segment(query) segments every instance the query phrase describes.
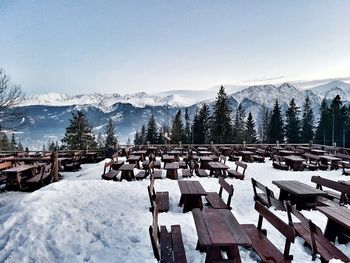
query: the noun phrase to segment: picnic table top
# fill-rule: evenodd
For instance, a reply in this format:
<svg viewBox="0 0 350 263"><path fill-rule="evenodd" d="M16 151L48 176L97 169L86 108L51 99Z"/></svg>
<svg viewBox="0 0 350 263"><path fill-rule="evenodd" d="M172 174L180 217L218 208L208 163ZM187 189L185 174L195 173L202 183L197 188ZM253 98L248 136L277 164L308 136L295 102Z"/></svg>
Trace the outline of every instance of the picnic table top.
<svg viewBox="0 0 350 263"><path fill-rule="evenodd" d="M178 181L178 183L180 190L181 194L188 195L207 195L207 193L200 183L199 181L187 180L180 180L182 181Z"/></svg>
<svg viewBox="0 0 350 263"><path fill-rule="evenodd" d="M272 148L272 149L277 150L283 150L284 148L280 146L275 146L273 147Z"/></svg>
<svg viewBox="0 0 350 263"><path fill-rule="evenodd" d="M331 219L336 222L345 227L348 229L350 229L350 209L344 206L316 206L316 209L325 215L330 219Z"/></svg>
<svg viewBox="0 0 350 263"><path fill-rule="evenodd" d="M284 160L285 159L295 162L302 162L306 160L302 158L302 157L294 155L287 155L289 156L284 156Z"/></svg>
<svg viewBox="0 0 350 263"><path fill-rule="evenodd" d="M174 150L167 152L167 154L174 155L182 154L180 153L182 152L177 150Z"/></svg>
<svg viewBox="0 0 350 263"><path fill-rule="evenodd" d="M137 155L131 155L126 159L129 161L139 161L141 158L141 156Z"/></svg>
<svg viewBox="0 0 350 263"><path fill-rule="evenodd" d="M164 160L173 160L176 158L174 156L170 155L163 155L162 158Z"/></svg>
<svg viewBox="0 0 350 263"><path fill-rule="evenodd" d="M209 155L213 153L210 151L199 151L199 154L202 155Z"/></svg>
<svg viewBox="0 0 350 263"><path fill-rule="evenodd" d="M311 149L311 153L322 155L321 154L327 153L327 151L319 149Z"/></svg>
<svg viewBox="0 0 350 263"><path fill-rule="evenodd" d="M279 153L282 154L290 155L294 154L294 152L289 150L280 150Z"/></svg>
<svg viewBox="0 0 350 263"><path fill-rule="evenodd" d="M295 180L276 180L278 181L273 181L271 182L280 188L294 195L299 196L307 197L316 196L327 196L327 193L311 186Z"/></svg>
<svg viewBox="0 0 350 263"><path fill-rule="evenodd" d="M209 162L208 165L209 165L211 169L229 169L229 166L226 165L220 162Z"/></svg>
<svg viewBox="0 0 350 263"><path fill-rule="evenodd" d="M250 155L254 154L254 152L245 150L239 152L242 154L245 155Z"/></svg>
<svg viewBox="0 0 350 263"><path fill-rule="evenodd" d="M132 171L136 166L136 164L124 164L117 170L124 171Z"/></svg>
<svg viewBox="0 0 350 263"><path fill-rule="evenodd" d="M203 156L201 157L200 158L201 163L202 161L207 162L209 161L210 162L214 160L209 156Z"/></svg>
<svg viewBox="0 0 350 263"><path fill-rule="evenodd" d="M28 170L35 168L37 167L34 165L30 165L24 164L26 165L22 165L14 167L4 170L3 169L3 173L18 173Z"/></svg>
<svg viewBox="0 0 350 263"><path fill-rule="evenodd" d="M207 151L208 149L208 147L198 147L197 150L200 151Z"/></svg>
<svg viewBox="0 0 350 263"><path fill-rule="evenodd" d="M315 155L310 153L304 153L303 156L316 160L320 160L320 156L319 155Z"/></svg>
<svg viewBox="0 0 350 263"><path fill-rule="evenodd" d="M145 150L139 150L137 151L133 151L132 154L135 155L140 155L145 154L148 152Z"/></svg>
<svg viewBox="0 0 350 263"><path fill-rule="evenodd" d="M341 159L337 157L329 155L321 155L320 158L322 159L326 159L328 161L341 161Z"/></svg>
<svg viewBox="0 0 350 263"><path fill-rule="evenodd" d="M226 209L203 209L202 211L198 208L192 209L192 214L195 222L198 238L201 244L208 246L227 246L236 245L251 246L252 242L251 240L232 213ZM202 222L204 222L205 226L204 228Z"/></svg>
<svg viewBox="0 0 350 263"><path fill-rule="evenodd" d="M179 164L177 163L166 163L165 168L164 169L168 170L172 170L179 169Z"/></svg>

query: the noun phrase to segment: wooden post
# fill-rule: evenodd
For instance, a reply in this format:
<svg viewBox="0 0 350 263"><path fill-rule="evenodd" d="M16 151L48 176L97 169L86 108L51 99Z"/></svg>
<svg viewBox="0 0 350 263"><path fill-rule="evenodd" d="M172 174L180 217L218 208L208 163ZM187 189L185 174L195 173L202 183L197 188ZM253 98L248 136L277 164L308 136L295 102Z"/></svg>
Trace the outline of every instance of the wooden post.
<svg viewBox="0 0 350 263"><path fill-rule="evenodd" d="M53 151L51 156L53 167L52 166L53 171L53 182L57 182L59 181L58 170L59 172L58 161L58 152L56 149L54 152Z"/></svg>

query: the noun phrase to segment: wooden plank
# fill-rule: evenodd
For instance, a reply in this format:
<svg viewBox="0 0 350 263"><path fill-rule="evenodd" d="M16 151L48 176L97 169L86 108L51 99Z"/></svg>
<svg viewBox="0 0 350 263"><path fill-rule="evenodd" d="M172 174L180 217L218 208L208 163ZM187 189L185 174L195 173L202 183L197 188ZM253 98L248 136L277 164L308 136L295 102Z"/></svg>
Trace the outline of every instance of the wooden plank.
<svg viewBox="0 0 350 263"><path fill-rule="evenodd" d="M171 227L172 243L174 258L175 262L178 263L187 263L187 261L184 246L182 238L181 229L180 225L172 225Z"/></svg>
<svg viewBox="0 0 350 263"><path fill-rule="evenodd" d="M194 219L195 224L198 238L198 242L200 246L205 246L203 247L210 246L212 243L210 237L208 233L207 227L200 209L198 208L196 208L192 210L192 214Z"/></svg>

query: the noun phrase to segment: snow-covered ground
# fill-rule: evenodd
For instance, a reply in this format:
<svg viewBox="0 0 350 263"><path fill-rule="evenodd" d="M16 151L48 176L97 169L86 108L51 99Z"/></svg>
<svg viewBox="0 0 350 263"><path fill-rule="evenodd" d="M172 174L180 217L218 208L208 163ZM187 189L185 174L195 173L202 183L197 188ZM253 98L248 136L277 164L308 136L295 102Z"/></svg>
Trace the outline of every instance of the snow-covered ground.
<svg viewBox="0 0 350 263"><path fill-rule="evenodd" d="M148 209L150 205L147 190L148 180L128 182L113 182L100 179L104 162L96 164L90 164L82 165L82 169L78 172L72 173L63 173L64 179L57 183L52 184L32 193L12 192L5 192L0 194L0 262L156 262L153 255L148 230L152 217ZM258 215L254 208L253 193L250 178L254 178L271 188L278 196L279 189L272 184L272 180L298 180L314 186L310 181L311 175L320 175L334 180L345 179L340 170L336 171L306 171L302 172L280 171L273 168L270 161L266 159L266 163L262 164L256 163L248 164L245 181L226 179L233 184L235 189L232 202L232 212L240 223L253 223L257 225ZM181 195L176 181L164 179L155 181L155 187L157 191L169 191L170 199L170 212L159 214L159 224L169 226L175 224L180 224L188 262L204 262L205 253L201 253L196 250L197 235L191 212L183 214L182 208L177 206ZM312 262L310 250L304 247L302 239L297 238L290 251L294 256L293 262ZM284 238L272 227L264 221L264 226L268 232L268 237L282 252L284 247ZM327 219L324 215L316 211L302 211L304 215L312 220L324 230ZM207 191L218 191L217 178L196 178ZM257 262L257 257L249 250L241 246L240 251L242 262ZM350 244L344 245L335 244L350 258ZM271 210L287 222L286 212ZM228 162L229 167L234 167L233 163ZM315 262L321 262L317 258Z"/></svg>

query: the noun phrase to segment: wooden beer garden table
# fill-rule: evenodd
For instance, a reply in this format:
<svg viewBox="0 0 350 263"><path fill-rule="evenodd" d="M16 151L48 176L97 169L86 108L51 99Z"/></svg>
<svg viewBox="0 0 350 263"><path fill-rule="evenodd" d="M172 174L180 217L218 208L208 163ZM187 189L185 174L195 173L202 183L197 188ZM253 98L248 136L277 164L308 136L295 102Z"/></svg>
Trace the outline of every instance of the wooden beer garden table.
<svg viewBox="0 0 350 263"><path fill-rule="evenodd" d="M166 173L166 177L170 179L177 180L178 178L177 168L178 169L179 169L179 165L176 161L176 163L166 163L165 165Z"/></svg>
<svg viewBox="0 0 350 263"><path fill-rule="evenodd" d="M326 206L322 207L317 205L316 209L322 213L327 216L328 219L324 234L326 238L332 242L335 242L336 237L338 236L338 243L345 243L350 241L350 209L344 206Z"/></svg>
<svg viewBox="0 0 350 263"><path fill-rule="evenodd" d="M322 155L326 153L327 153L327 151L318 149L311 149L311 153L317 155Z"/></svg>
<svg viewBox="0 0 350 263"><path fill-rule="evenodd" d="M293 151L285 150L280 150L279 153L280 155L285 156L293 155L295 153Z"/></svg>
<svg viewBox="0 0 350 263"><path fill-rule="evenodd" d="M134 155L130 155L127 159L127 161L131 164L135 164L137 169L140 169L140 164L141 156Z"/></svg>
<svg viewBox="0 0 350 263"><path fill-rule="evenodd" d="M136 166L136 164L123 164L118 170L122 172L121 175L121 180L126 179L128 181L134 180L134 172L133 170Z"/></svg>
<svg viewBox="0 0 350 263"><path fill-rule="evenodd" d="M335 170L339 169L339 162L342 160L339 158L334 156L326 155L320 155L321 163L329 165L328 164L329 161L330 163L330 170Z"/></svg>
<svg viewBox="0 0 350 263"><path fill-rule="evenodd" d="M7 177L6 184L9 185L13 184L13 183L17 185L20 190L22 187L21 183L22 179L22 178L27 177L29 178L35 175L35 170L37 167L36 165L32 165L24 164L26 165L22 165L10 168L2 171L2 173L6 175Z"/></svg>
<svg viewBox="0 0 350 263"><path fill-rule="evenodd" d="M190 211L194 208L198 208L202 209L203 208L202 199L201 201L202 196L208 195L207 194L207 193L200 183L199 181L183 180L179 181L178 182L178 183L181 194L179 205L180 206L184 205L183 206L183 213Z"/></svg>
<svg viewBox="0 0 350 263"><path fill-rule="evenodd" d="M197 208L192 210L192 214L194 219L198 238L197 249L206 251L207 255L206 256L205 262L213 262L217 260L221 263L221 250L226 250L229 259L232 259L232 262L242 262L239 253L238 245L247 246L251 246L252 242L251 240L229 209L205 209L201 210Z"/></svg>
<svg viewBox="0 0 350 263"><path fill-rule="evenodd" d="M201 165L200 168L203 169L210 169L209 165L208 164L208 163L213 161L213 159L211 157L207 156L202 156L201 158L200 156L200 161Z"/></svg>
<svg viewBox="0 0 350 263"><path fill-rule="evenodd" d="M164 163L164 167L165 167L167 163L171 163L174 162L175 157L171 155L164 155L162 156L162 160Z"/></svg>
<svg viewBox="0 0 350 263"><path fill-rule="evenodd" d="M208 164L210 168L210 176L211 176L215 175L216 177L221 176L226 176L227 173L226 172L229 168L230 167L220 162L209 162Z"/></svg>
<svg viewBox="0 0 350 263"><path fill-rule="evenodd" d="M144 157L147 152L146 150L140 150L132 152L132 155L140 156L142 161L145 159Z"/></svg>
<svg viewBox="0 0 350 263"><path fill-rule="evenodd" d="M279 181L273 181L271 182L280 188L279 200L282 201L287 200L291 200L292 205L296 204L296 209L298 210L314 208L317 204L316 199L318 196L322 196L326 197L328 194L325 192L303 183L299 181L293 180L281 180Z"/></svg>
<svg viewBox="0 0 350 263"><path fill-rule="evenodd" d="M290 166L291 169L293 169L293 171L302 171L304 167L303 166L303 162L306 160L298 156L294 155L289 155L284 157L285 160L287 165Z"/></svg>
<svg viewBox="0 0 350 263"><path fill-rule="evenodd" d="M251 155L252 155L255 153L251 151L240 151L240 153L242 156L242 161L247 162L252 162L252 160Z"/></svg>
<svg viewBox="0 0 350 263"><path fill-rule="evenodd" d="M208 156L212 154L214 154L210 151L199 151L199 155L202 156Z"/></svg>

